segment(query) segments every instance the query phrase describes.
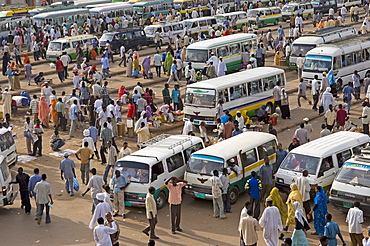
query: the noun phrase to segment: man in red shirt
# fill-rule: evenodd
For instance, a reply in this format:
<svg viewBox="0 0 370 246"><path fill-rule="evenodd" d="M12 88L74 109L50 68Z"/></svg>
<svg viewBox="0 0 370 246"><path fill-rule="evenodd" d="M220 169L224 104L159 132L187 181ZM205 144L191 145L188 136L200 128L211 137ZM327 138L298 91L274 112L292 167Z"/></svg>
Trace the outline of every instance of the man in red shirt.
<svg viewBox="0 0 370 246"><path fill-rule="evenodd" d="M62 84L64 80L64 68L63 63L60 59L58 55L57 60L55 65L56 67L56 71L61 82Z"/></svg>
<svg viewBox="0 0 370 246"><path fill-rule="evenodd" d="M336 119L338 123L339 121L340 125L340 126L344 126L345 125L346 117L347 119L347 114L346 110L343 109L343 105L341 104L339 104L339 109L337 111L337 119Z"/></svg>
<svg viewBox="0 0 370 246"><path fill-rule="evenodd" d="M133 104L133 100L132 98L130 99L129 100L127 115L127 118L134 119L136 111L136 108L134 102Z"/></svg>

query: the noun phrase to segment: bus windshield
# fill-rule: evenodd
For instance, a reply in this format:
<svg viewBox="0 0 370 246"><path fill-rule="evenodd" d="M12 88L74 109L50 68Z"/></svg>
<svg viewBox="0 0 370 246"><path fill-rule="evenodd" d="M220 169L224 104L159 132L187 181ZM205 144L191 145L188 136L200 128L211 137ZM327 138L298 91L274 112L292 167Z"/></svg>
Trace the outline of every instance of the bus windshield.
<svg viewBox="0 0 370 246"><path fill-rule="evenodd" d="M286 5L282 8L282 12L293 12L294 10L294 6L292 5Z"/></svg>
<svg viewBox="0 0 370 246"><path fill-rule="evenodd" d="M191 21L183 21L182 23L184 27L191 28L193 24L193 22Z"/></svg>
<svg viewBox="0 0 370 246"><path fill-rule="evenodd" d="M129 161L120 161L115 164L116 170L120 171L122 175L130 179L131 182L138 183L148 183L149 181L149 165L144 163Z"/></svg>
<svg viewBox="0 0 370 246"><path fill-rule="evenodd" d="M114 34L110 33L104 33L100 39L100 40L105 41L109 41L107 40L111 41L113 40L113 38Z"/></svg>
<svg viewBox="0 0 370 246"><path fill-rule="evenodd" d="M299 154L289 153L288 155L283 161L280 167L278 167L282 169L291 170L297 172L303 172L304 170L308 170L309 174L315 175L317 169L319 165L320 159L317 157L308 156Z"/></svg>
<svg viewBox="0 0 370 246"><path fill-rule="evenodd" d="M62 47L62 44L59 42L50 42L49 47L48 45L48 50L51 51L61 51Z"/></svg>
<svg viewBox="0 0 370 246"><path fill-rule="evenodd" d="M187 88L186 93L185 104L187 105L213 108L214 106L215 108L216 99L215 101L216 95L215 90L203 89L201 89Z"/></svg>
<svg viewBox="0 0 370 246"><path fill-rule="evenodd" d="M303 67L303 71L312 72L328 72L330 69L331 71L332 63L332 57L327 56L309 55L307 55Z"/></svg>
<svg viewBox="0 0 370 246"><path fill-rule="evenodd" d="M155 34L156 28L154 27L146 27L145 29L145 33L148 37L148 34L150 36Z"/></svg>
<svg viewBox="0 0 370 246"><path fill-rule="evenodd" d="M223 168L224 163L223 159L217 157L198 155L193 155L191 158L187 167L187 171L193 173L207 175L211 176L213 170L218 170L220 174L221 173Z"/></svg>
<svg viewBox="0 0 370 246"><path fill-rule="evenodd" d="M293 44L292 47L292 56L296 56L298 57L300 55L304 56L308 53L307 52L316 47L316 45L314 44Z"/></svg>
<svg viewBox="0 0 370 246"><path fill-rule="evenodd" d="M199 62L203 63L208 60L208 52L209 51L205 50L187 49L186 52L185 60L188 62Z"/></svg>
<svg viewBox="0 0 370 246"><path fill-rule="evenodd" d="M182 8L182 2L178 2L174 1L173 3L174 9L179 10L183 9Z"/></svg>
<svg viewBox="0 0 370 246"><path fill-rule="evenodd" d="M346 163L345 165L339 173L337 179L336 177L336 181L342 182L347 184L364 186L366 187L370 187L370 166L360 165L361 164Z"/></svg>
<svg viewBox="0 0 370 246"><path fill-rule="evenodd" d="M249 10L247 14L247 17L257 17L259 12L258 10Z"/></svg>

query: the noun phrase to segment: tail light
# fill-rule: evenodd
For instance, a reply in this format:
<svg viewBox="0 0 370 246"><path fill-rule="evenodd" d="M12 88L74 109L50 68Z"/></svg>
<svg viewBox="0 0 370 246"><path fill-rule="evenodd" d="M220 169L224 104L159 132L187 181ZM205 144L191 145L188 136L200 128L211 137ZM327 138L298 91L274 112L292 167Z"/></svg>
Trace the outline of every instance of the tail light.
<svg viewBox="0 0 370 246"><path fill-rule="evenodd" d="M2 186L2 192L3 196L6 196L7 191L6 186Z"/></svg>

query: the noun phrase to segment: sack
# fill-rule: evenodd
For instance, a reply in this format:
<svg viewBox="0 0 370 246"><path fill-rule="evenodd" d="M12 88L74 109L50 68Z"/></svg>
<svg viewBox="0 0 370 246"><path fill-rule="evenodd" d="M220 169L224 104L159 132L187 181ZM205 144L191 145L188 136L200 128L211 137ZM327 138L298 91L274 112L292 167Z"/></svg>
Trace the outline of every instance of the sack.
<svg viewBox="0 0 370 246"><path fill-rule="evenodd" d="M38 141L39 138L37 134L33 134L32 136L34 144L36 141Z"/></svg>
<svg viewBox="0 0 370 246"><path fill-rule="evenodd" d="M323 113L324 111L324 107L323 106L319 106L319 114Z"/></svg>
<svg viewBox="0 0 370 246"><path fill-rule="evenodd" d="M32 134L28 131L24 130L23 133L24 133L24 137L28 138L32 138Z"/></svg>
<svg viewBox="0 0 370 246"><path fill-rule="evenodd" d="M75 191L79 191L79 186L78 182L76 178L73 178L73 187Z"/></svg>

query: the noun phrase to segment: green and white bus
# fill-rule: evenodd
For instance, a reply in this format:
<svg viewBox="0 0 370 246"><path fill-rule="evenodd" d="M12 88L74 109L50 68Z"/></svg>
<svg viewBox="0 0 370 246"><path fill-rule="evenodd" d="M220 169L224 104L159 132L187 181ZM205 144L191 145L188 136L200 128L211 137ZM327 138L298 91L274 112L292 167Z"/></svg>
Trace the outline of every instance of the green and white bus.
<svg viewBox="0 0 370 246"><path fill-rule="evenodd" d="M256 25L259 27L262 27L268 24L278 25L279 24L277 23L282 21L282 13L280 8L278 7L272 7L268 8L259 8L248 10L247 15L249 24L250 23Z"/></svg>
<svg viewBox="0 0 370 246"><path fill-rule="evenodd" d="M120 2L122 3L115 2L117 3L108 4L107 6L103 6L89 9L90 15L98 17L102 15L110 17L110 18L121 17L125 15L130 14L133 12L133 8L131 4L124 2Z"/></svg>
<svg viewBox="0 0 370 246"><path fill-rule="evenodd" d="M58 11L46 13L38 14L33 17L33 21L39 26L41 27L43 23L47 23L47 22L53 25L60 26L61 26L63 22L68 23L72 23L77 22L77 25L82 26L87 19L89 15L89 11L86 9L70 9L72 10L64 11Z"/></svg>
<svg viewBox="0 0 370 246"><path fill-rule="evenodd" d="M185 191L193 197L208 200L212 200L212 187L210 179L212 175L213 170L217 170L221 174L224 168L228 168L230 181L229 192L230 203L234 204L238 201L239 194L245 190L245 183L251 176L252 171L258 172L260 168L264 163L264 158L269 157L271 165L275 166L276 160L277 140L275 136L269 133L257 132L246 132L197 151L192 154L188 163L185 173L185 179L189 182L185 187ZM230 170L228 163L232 158L236 166L233 170L239 170L238 173Z"/></svg>
<svg viewBox="0 0 370 246"><path fill-rule="evenodd" d="M133 4L134 11L136 14L138 18L142 18L145 20L149 19L152 15L151 12L154 11L156 15L162 14L163 15L167 15L169 12L173 7L173 0L157 0L159 1L154 1L146 2L148 1L138 2Z"/></svg>
<svg viewBox="0 0 370 246"><path fill-rule="evenodd" d="M254 34L240 33L202 41L189 45L186 51L185 60L185 64L192 61L192 66L197 70L201 70L204 66L205 62L209 59L212 52L218 57L223 59L227 67L227 71L237 70L242 67L242 59L243 53L249 52L250 53L254 53L257 47L257 35Z"/></svg>
<svg viewBox="0 0 370 246"><path fill-rule="evenodd" d="M214 16L216 19L219 26L221 27L223 26L223 22L227 19L231 22L235 17L236 19L236 26L237 28L241 28L243 25L247 25L248 24L248 20L247 15L245 11L235 11L237 12L233 12L222 14L216 15Z"/></svg>

